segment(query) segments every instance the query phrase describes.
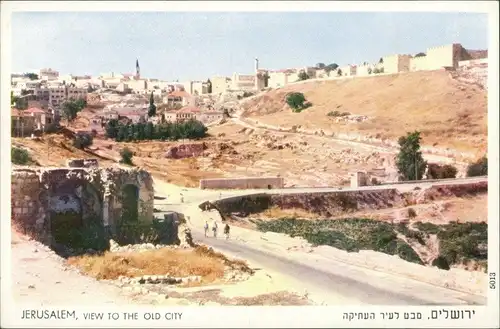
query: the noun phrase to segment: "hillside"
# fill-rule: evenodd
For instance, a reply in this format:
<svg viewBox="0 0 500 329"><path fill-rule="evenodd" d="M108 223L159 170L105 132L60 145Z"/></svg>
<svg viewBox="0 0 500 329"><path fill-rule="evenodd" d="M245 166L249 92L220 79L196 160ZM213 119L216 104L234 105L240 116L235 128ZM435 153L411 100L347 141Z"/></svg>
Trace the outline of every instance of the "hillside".
<svg viewBox="0 0 500 329"><path fill-rule="evenodd" d="M285 127L300 126L304 129L322 129L326 132L357 134L368 137L396 140L408 131L417 129L421 131L424 145L482 154L486 153L487 139L487 92L476 86L464 84L452 79L446 71L426 71L392 75L387 75L328 81L319 81L293 85L268 92L243 104L244 113L243 117L266 124ZM312 106L299 113L292 112L285 101L285 95L293 91L303 93ZM336 117L326 115L331 111L348 112L353 115L368 116L365 121L352 123L336 122Z"/></svg>

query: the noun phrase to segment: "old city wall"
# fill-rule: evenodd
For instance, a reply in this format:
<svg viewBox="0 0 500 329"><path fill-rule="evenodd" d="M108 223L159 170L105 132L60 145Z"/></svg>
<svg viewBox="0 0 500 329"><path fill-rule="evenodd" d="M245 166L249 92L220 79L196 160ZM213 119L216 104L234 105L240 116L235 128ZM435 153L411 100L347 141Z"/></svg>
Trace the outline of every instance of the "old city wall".
<svg viewBox="0 0 500 329"><path fill-rule="evenodd" d="M404 72L408 72L410 69L410 61L411 57L408 55L390 55L392 56L387 56L383 57L383 61L384 73L395 74L395 73Z"/></svg>
<svg viewBox="0 0 500 329"><path fill-rule="evenodd" d="M284 188L284 178L280 177L261 177L257 178L251 177L246 177L242 178L231 178L209 179L201 179L199 184L200 189L267 189L274 188L272 189L280 188Z"/></svg>
<svg viewBox="0 0 500 329"><path fill-rule="evenodd" d="M123 209L127 208L126 202L130 202L125 193L127 186L133 186L134 193L133 197L137 203L133 209L137 209L137 220L143 222L151 222L153 218L153 205L154 197L153 182L151 176L143 170L116 168L40 168L22 167L13 169L11 175L11 214L12 222L18 229L31 233L45 242L50 243L54 218L69 213L74 214L75 221L74 226L83 226L92 222L98 222L112 231L120 222Z"/></svg>

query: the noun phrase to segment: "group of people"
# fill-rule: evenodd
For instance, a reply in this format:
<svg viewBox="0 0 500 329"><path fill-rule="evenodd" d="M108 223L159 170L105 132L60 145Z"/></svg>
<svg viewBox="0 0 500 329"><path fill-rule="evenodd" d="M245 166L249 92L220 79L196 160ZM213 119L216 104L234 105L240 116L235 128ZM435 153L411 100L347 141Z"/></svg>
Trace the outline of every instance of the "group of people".
<svg viewBox="0 0 500 329"><path fill-rule="evenodd" d="M213 235L216 239L217 236L217 234L218 226L217 221L214 220L212 224L212 229ZM224 229L224 233L226 240L229 239L230 227L226 222ZM204 228L205 237L209 236L208 235L209 225L208 221L205 221Z"/></svg>

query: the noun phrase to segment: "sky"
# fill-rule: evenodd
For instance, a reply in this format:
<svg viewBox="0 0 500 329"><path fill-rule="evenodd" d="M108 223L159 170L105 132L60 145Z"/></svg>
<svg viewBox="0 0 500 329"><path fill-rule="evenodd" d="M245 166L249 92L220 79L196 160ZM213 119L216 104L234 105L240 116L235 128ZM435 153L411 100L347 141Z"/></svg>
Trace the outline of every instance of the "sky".
<svg viewBox="0 0 500 329"><path fill-rule="evenodd" d="M374 62L384 55L425 53L427 47L438 46L458 42L468 49L488 49L488 14L471 13L319 12L222 12L135 12L17 12L12 14L12 71L18 73L50 68L57 70L62 74L85 75L98 75L106 72L133 73L138 58L142 77L170 80L203 80L216 75L253 74L254 58L258 58L260 68L279 69L291 67L312 66L318 63L359 64L365 61Z"/></svg>

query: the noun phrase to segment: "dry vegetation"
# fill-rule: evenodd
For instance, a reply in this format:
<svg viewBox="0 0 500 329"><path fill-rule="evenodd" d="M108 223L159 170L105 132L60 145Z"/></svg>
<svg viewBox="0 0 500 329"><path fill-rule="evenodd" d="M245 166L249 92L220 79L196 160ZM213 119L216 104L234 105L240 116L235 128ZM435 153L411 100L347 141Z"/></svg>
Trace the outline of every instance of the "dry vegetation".
<svg viewBox="0 0 500 329"><path fill-rule="evenodd" d="M222 254L215 252L211 249L204 246L200 246L192 250L172 249L166 248L141 252L118 253L108 252L101 255L86 255L68 258L68 263L77 267L87 274L97 279L112 280L117 280L120 276L131 277L135 277L145 275L169 275L175 277L201 276L201 283L213 283L224 276L224 271L226 266L243 271L251 273L253 272L244 261L236 260L230 260Z"/></svg>
<svg viewBox="0 0 500 329"><path fill-rule="evenodd" d="M409 131L416 129L421 131L425 145L469 151L475 151L479 154L486 152L487 138L487 92L475 86L461 84L449 77L446 71L432 71L331 81L313 82L305 84L293 85L269 92L260 97L245 104L246 116L264 123L288 127L299 125L307 129L323 129L338 132L356 132L362 135L395 140ZM306 98L313 106L299 113L293 113L284 101L285 94L291 91L303 92ZM327 113L334 110L368 116L370 120L354 124L336 123Z"/></svg>

